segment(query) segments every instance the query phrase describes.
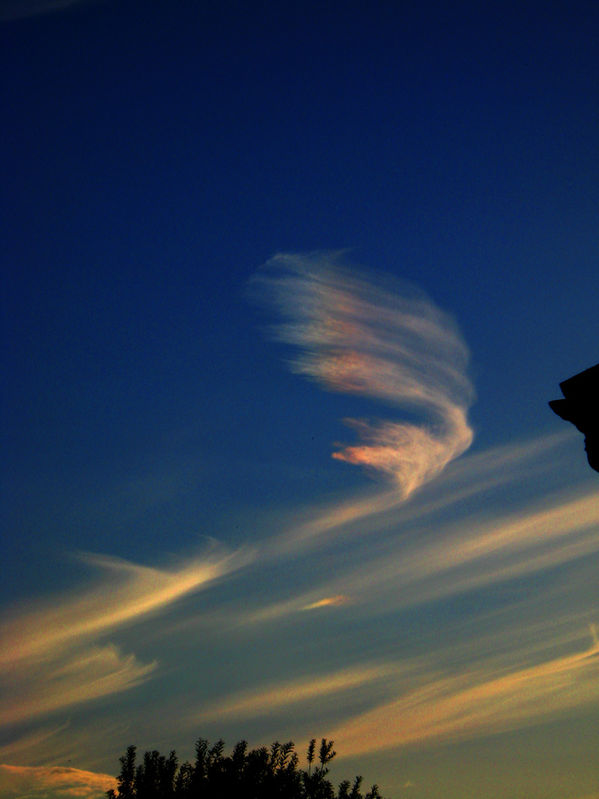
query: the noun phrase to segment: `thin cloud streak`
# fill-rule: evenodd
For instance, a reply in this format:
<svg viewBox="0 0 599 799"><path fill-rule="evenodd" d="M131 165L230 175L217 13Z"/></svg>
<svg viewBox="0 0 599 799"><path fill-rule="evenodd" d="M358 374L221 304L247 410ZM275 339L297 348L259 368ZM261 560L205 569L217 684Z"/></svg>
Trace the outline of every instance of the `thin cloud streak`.
<svg viewBox="0 0 599 799"><path fill-rule="evenodd" d="M335 596L327 597L317 600L306 605L301 610L307 611L319 609L326 607L334 607L346 604L351 601L349 597L345 595L337 595Z"/></svg>
<svg viewBox="0 0 599 799"><path fill-rule="evenodd" d="M119 559L90 555L82 556L85 561L101 569L103 573L95 588L47 603L7 621L1 631L0 677L3 699L0 703L0 724L12 724L133 688L146 680L157 667L156 661L141 664L133 654L124 655L112 644L90 645L90 641L103 637L116 629L162 611L182 597L205 588L249 562L252 556L245 550L228 552L214 546L212 552L171 570L145 567Z"/></svg>
<svg viewBox="0 0 599 799"><path fill-rule="evenodd" d="M393 509L387 515L370 518L367 523L344 529L346 547L350 533L355 534L361 557L349 558L351 547L328 580L317 583L297 594L241 614L240 623L266 624L289 618L304 608L314 606L322 597L351 596L352 613L376 612L383 601L387 611L416 606L567 564L599 551L599 506L594 485L541 497L537 496L515 513L492 506L483 514L474 517L467 503L452 522L435 519L434 514L446 510L472 496L478 508L486 506L485 492L499 485L508 463L511 472L520 473L523 463L527 472L519 482L536 474L536 460L544 462L556 441L531 441L532 457L525 446L509 447L465 457L459 467L460 475L455 479L449 474L441 479L438 492L428 488L408 505ZM387 529L377 539L375 549L369 546L369 537L378 527ZM330 545L339 543L328 539L315 539L311 544ZM328 512L329 519L346 511L341 507ZM272 547L278 552L279 542L275 540ZM343 606L334 611L343 613Z"/></svg>
<svg viewBox="0 0 599 799"><path fill-rule="evenodd" d="M327 592L348 591L358 602L361 594L372 598L374 594L392 587L395 598L395 607L419 604L557 566L599 551L599 507L595 489L574 498L560 498L547 508L550 500L545 501L543 510L530 510L489 520L461 520L453 525L444 527L442 536L427 536L427 530L411 535L409 540L393 541L384 556L373 559L366 566L326 585Z"/></svg>
<svg viewBox="0 0 599 799"><path fill-rule="evenodd" d="M39 752L42 745L64 732L69 726L68 722L57 726L39 728L31 732L0 747L0 760L21 760L23 753L33 750Z"/></svg>
<svg viewBox="0 0 599 799"><path fill-rule="evenodd" d="M100 635L152 613L158 612L187 594L200 590L249 562L252 556L246 550L230 553L217 552L211 555L196 559L175 570L151 568L115 558L93 555L83 555L85 561L103 570L106 576L97 588L24 614L5 624L0 633L1 644L0 669L12 667L21 660L44 658L74 642L78 643L84 638ZM113 578L116 574L119 578L116 586Z"/></svg>
<svg viewBox="0 0 599 799"><path fill-rule="evenodd" d="M370 422L363 419L346 419L363 443L344 447L333 453L335 459L363 466L389 479L394 485L398 502L406 499L420 487L441 473L448 463L469 448L474 434L467 420L467 412L473 397L473 388L466 374L468 351L452 319L425 298L373 275L362 274L339 265L339 256L324 252L305 255L281 254L271 259L255 277L253 283L260 299L274 305L285 321L276 328L276 338L299 347L300 352L291 362L291 369L316 381L329 390L370 397L424 416L423 422Z"/></svg>
<svg viewBox="0 0 599 799"><path fill-rule="evenodd" d="M396 528L440 513L458 504L485 492L515 482L524 482L537 475L554 469L564 444L571 442L576 437L569 432L542 436L526 441L497 446L475 454L467 454L450 464L432 483L422 487L417 496L405 504L394 489L364 492L360 497L336 502L312 512L307 520L297 523L269 542L267 551L272 555L289 555L302 549L309 549L332 543L337 538L361 537L392 527Z"/></svg>
<svg viewBox="0 0 599 799"><path fill-rule="evenodd" d="M45 663L43 669L21 670L17 681L7 680L3 686L4 699L0 703L0 724L11 724L20 722L64 708L110 695L129 689L143 682L156 667L156 662L145 664L139 662L134 655L122 656L117 646L107 645L102 647L95 647L80 651L73 657L65 661L59 661L51 665Z"/></svg>
<svg viewBox="0 0 599 799"><path fill-rule="evenodd" d="M484 674L470 673L428 681L415 690L406 692L394 700L350 720L329 732L345 756L396 748L436 740L457 740L521 727L599 699L599 646L594 643L589 649L490 678Z"/></svg>
<svg viewBox="0 0 599 799"><path fill-rule="evenodd" d="M397 671L397 667L389 664L380 664L370 665L366 664L361 667L342 670L334 673L318 674L296 680L275 684L264 690L246 692L206 708L194 717L194 722L207 722L229 717L237 719L254 718L275 713L293 704L302 703L315 699L356 689L387 677Z"/></svg>

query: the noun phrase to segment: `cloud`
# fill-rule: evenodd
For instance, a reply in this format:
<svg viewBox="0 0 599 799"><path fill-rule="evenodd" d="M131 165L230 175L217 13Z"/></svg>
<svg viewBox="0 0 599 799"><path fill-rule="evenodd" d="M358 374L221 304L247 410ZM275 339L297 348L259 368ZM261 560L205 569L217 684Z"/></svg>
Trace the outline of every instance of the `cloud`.
<svg viewBox="0 0 599 799"><path fill-rule="evenodd" d="M67 722L58 726L39 728L7 744L0 746L0 760L15 759L15 757L20 760L24 752L33 750L39 752L42 745L58 736L70 726Z"/></svg>
<svg viewBox="0 0 599 799"><path fill-rule="evenodd" d="M403 693L394 700L349 720L329 732L344 757L437 740L457 740L525 726L567 710L599 700L599 646L594 642L589 649L491 677L485 672L466 672L459 675L426 680L418 688Z"/></svg>
<svg viewBox="0 0 599 799"><path fill-rule="evenodd" d="M0 799L101 799L109 789L116 788L116 780L113 776L73 768L54 766L31 767L0 764Z"/></svg>
<svg viewBox="0 0 599 799"><path fill-rule="evenodd" d="M248 562L251 556L247 551L229 552L213 546L212 552L171 569L149 568L118 559L91 555L82 556L84 560L100 569L102 577L93 588L42 604L37 608L17 615L5 622L0 632L0 682L3 698L0 704L0 722L4 724L19 722L131 688L146 680L157 666L156 661L141 664L133 654L123 655L114 644L89 644L117 629L163 610L187 594L201 590Z"/></svg>
<svg viewBox="0 0 599 799"><path fill-rule="evenodd" d="M344 605L350 602L350 598L342 594L323 598L310 603L301 608L303 610L313 610L327 607Z"/></svg>
<svg viewBox="0 0 599 799"><path fill-rule="evenodd" d="M291 681L274 684L265 689L241 693L226 700L204 708L193 720L197 722L207 722L231 717L237 719L254 718L275 713L291 705L353 690L381 679L396 671L396 667L388 664L375 664L324 674L317 674Z"/></svg>
<svg viewBox="0 0 599 799"><path fill-rule="evenodd" d="M327 592L347 591L359 602L362 595L370 597L389 588L394 591L395 607L422 603L551 568L599 551L599 505L594 489L573 497L545 498L539 507L514 513L499 513L490 517L459 518L455 523L443 525L442 535L431 533L427 526L413 530L410 535L379 543L379 552L349 573L327 583Z"/></svg>
<svg viewBox="0 0 599 799"><path fill-rule="evenodd" d="M452 463L430 484L424 485L409 503L402 502L394 488L383 490L361 492L358 496L300 512L296 511L298 519L268 543L268 553L272 556L288 556L302 549L319 548L337 543L336 539L360 538L391 528L401 529L425 518L435 517L485 493L511 484L524 485L542 476L553 476L560 467L567 469L569 464L563 458L565 446L575 441L575 435L568 431L564 433L538 436L529 440L500 445L477 453L468 453Z"/></svg>
<svg viewBox="0 0 599 799"><path fill-rule="evenodd" d="M306 255L280 254L271 259L255 277L252 284L259 298L275 306L285 321L275 328L276 338L299 347L300 352L291 362L291 369L316 381L326 389L376 399L423 417L421 422L369 421L362 419L346 419L347 424L357 432L361 444L341 448L332 454L335 459L363 466L389 479L395 487L396 501L401 501L442 472L448 463L468 449L474 434L467 420L467 412L473 398L473 388L466 374L468 351L453 320L424 296L381 277L348 269L340 265L338 256L329 252Z"/></svg>
<svg viewBox="0 0 599 799"><path fill-rule="evenodd" d="M576 562L580 563L599 551L599 509L594 482L564 490L540 493L538 483L551 489L551 474L563 468L562 452L564 442L573 438L546 436L527 441L466 456L450 466L444 475L404 505L397 505L388 492L331 506L312 519L265 543L261 555L263 563L274 553L278 559L295 560L303 546L318 547L323 557L334 558L335 569L315 573L308 586L303 579L301 590L294 592L292 583L286 596L273 597L269 603L255 608L248 597L245 609L236 611L238 626L249 623L261 625L297 618L298 611L317 608L324 598L351 597L351 617L399 610L457 596ZM504 486L513 480L525 496L516 506L504 507ZM369 516L359 510L362 502L370 509L375 500L380 513ZM336 604L334 613L344 614L344 604ZM339 557L340 536L343 536L343 557Z"/></svg>
<svg viewBox="0 0 599 799"><path fill-rule="evenodd" d="M352 574L330 582L326 586L329 591L346 590L359 602L361 595L371 597L391 589L395 607L419 604L552 568L599 551L599 504L593 488L577 496L544 498L540 508L476 518L461 518L452 524L444 524L441 535L432 534L424 527L397 541L392 540L381 545L381 555L356 568Z"/></svg>
<svg viewBox="0 0 599 799"><path fill-rule="evenodd" d="M189 561L177 568L169 570L147 567L116 558L88 554L81 557L87 562L103 571L104 577L96 588L75 594L66 599L51 602L33 611L21 614L6 623L0 631L0 669L11 667L23 660L47 657L51 653L86 638L94 637L162 610L187 594L198 591L249 562L251 556L248 551L226 552L217 549L211 554Z"/></svg>
<svg viewBox="0 0 599 799"><path fill-rule="evenodd" d="M4 679L4 698L0 704L0 724L8 724L19 722L63 708L109 695L131 688L144 681L156 666L156 662L145 664L139 663L134 655L122 656L117 647L110 645L79 650L73 657L39 668L20 670L17 680Z"/></svg>
<svg viewBox="0 0 599 799"><path fill-rule="evenodd" d="M466 416L473 392L466 374L468 352L450 318L421 296L382 279L347 270L331 256L278 256L255 278L254 289L279 309L285 322L276 328L276 337L299 348L291 367L330 390L357 395L406 414L406 420L350 421L360 440L356 445L336 448L333 458L363 466L380 478L377 484L339 501L294 511L289 522L255 540L254 551L231 551L215 546L201 557L153 568L110 557L82 556L98 573L92 584L10 615L0 629L0 688L4 688L0 719L16 724L30 719L60 711L140 685L159 669L152 653L145 663L106 639L128 629L127 649L136 650L141 640L134 624L152 617L142 630L144 653L155 647L162 671L151 703L113 702L118 741L140 729L149 745L181 730L180 721L220 723L234 736L239 720L260 719L259 726L301 719L305 707L321 732L336 736L342 755L361 752L365 740L375 749L452 740L525 725L597 701L597 649L573 651L573 637L556 635L559 625L586 625L594 611L590 557L599 551L599 507L594 483L563 489L561 474L570 431L472 454L465 451L473 435ZM50 737L61 727L25 734L4 759L29 763L62 762L84 750L115 758L85 713L71 711L69 735ZM208 613L190 599L160 623L156 619L180 601L225 579L238 582L213 594ZM559 615L532 644L520 620L548 613L550 599ZM541 572L550 573L538 593L508 581ZM212 685L213 667L230 662ZM376 620L367 636L363 622L369 616ZM48 735L47 757L37 757ZM249 675L267 672L259 685ZM105 768L100 759L82 765ZM325 650L328 670L318 662Z"/></svg>
<svg viewBox="0 0 599 799"><path fill-rule="evenodd" d="M317 572L308 591L303 580L300 593L247 615L256 623L289 619L291 626L298 623L297 609L317 606L321 597L351 596L351 610L341 605L334 612L353 624L369 613L392 624L397 612L473 591L464 629L454 628L452 648L436 640L431 655L409 670L410 679L393 687L394 699L327 731L345 756L383 748L468 738L526 726L563 714L577 711L599 701L599 654L595 624L590 623L591 648L564 655L563 649L572 650L573 635L557 636L558 626L586 623L597 609L592 557L599 552L599 505L594 481L555 491L551 484L564 468L564 445L572 440L561 436L542 436L527 442L515 443L465 457L448 468L441 478L414 497L409 505L390 506L384 514L355 525L356 537L345 537L341 557L338 540L316 539L323 548L321 558L335 557L335 569ZM551 613L551 622L535 622L541 642L531 643L530 631L523 628L521 619ZM506 508L504 485L514 480L521 495ZM540 572L549 574L546 579L523 583L521 578ZM436 611L425 614L418 609L418 623L429 617L435 624ZM397 674L407 671L401 653L396 662ZM503 593L484 594L497 584L505 584ZM509 634L503 641L498 634L501 619ZM454 666L449 672L442 665L443 657ZM487 653L508 653L501 659ZM381 534L372 539L375 527Z"/></svg>

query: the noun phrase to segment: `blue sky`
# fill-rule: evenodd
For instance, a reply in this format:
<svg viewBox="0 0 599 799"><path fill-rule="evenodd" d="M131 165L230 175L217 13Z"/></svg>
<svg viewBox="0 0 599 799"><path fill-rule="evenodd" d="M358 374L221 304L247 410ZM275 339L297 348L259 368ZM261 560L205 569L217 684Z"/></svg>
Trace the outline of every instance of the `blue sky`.
<svg viewBox="0 0 599 799"><path fill-rule="evenodd" d="M596 476L586 464L581 437L551 413L546 402L559 396L558 382L597 362L597 7L595 3L158 3L13 0L0 8L4 84L3 299L3 545L0 763L0 797L64 795L71 785L99 796L127 744L189 753L197 735L259 743L324 735L336 738L339 778L357 770L394 799L465 796L588 799L599 795L596 756L599 507Z"/></svg>

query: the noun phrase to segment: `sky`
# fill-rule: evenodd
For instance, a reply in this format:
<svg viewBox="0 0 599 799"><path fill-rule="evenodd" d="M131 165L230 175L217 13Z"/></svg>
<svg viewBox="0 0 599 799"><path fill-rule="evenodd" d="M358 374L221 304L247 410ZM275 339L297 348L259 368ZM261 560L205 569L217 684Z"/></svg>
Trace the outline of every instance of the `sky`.
<svg viewBox="0 0 599 799"><path fill-rule="evenodd" d="M190 757L197 737L258 745L293 739L301 754L311 737L335 739L334 782L359 773L390 799L597 799L599 795L599 495L599 477L586 463L581 435L550 411L561 381L598 362L597 274L599 6L593 2L333 2L70 0L3 0L0 7L3 124L2 259L2 579L0 583L0 799L96 799L112 786L126 745Z"/></svg>

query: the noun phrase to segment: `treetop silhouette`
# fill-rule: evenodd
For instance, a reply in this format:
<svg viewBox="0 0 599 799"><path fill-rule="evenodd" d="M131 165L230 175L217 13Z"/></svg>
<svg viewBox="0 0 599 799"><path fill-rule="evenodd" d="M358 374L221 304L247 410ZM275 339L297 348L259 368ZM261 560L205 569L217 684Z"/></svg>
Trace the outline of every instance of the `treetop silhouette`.
<svg viewBox="0 0 599 799"><path fill-rule="evenodd" d="M108 799L233 799L382 799L376 784L365 794L361 794L362 777L356 776L352 782L343 779L336 790L327 777L329 764L336 755L332 741L322 738L317 752L316 738L311 740L307 752L308 769L302 769L293 742L282 743L275 741L269 748L261 747L248 751L247 741L237 742L230 755L224 755L224 740L219 740L211 746L206 739L199 738L195 747L195 761L179 764L176 753L172 750L167 757L155 750L145 752L141 763L136 764L136 746L129 746L120 760L121 769L117 779L117 792L111 789L107 793Z"/></svg>

